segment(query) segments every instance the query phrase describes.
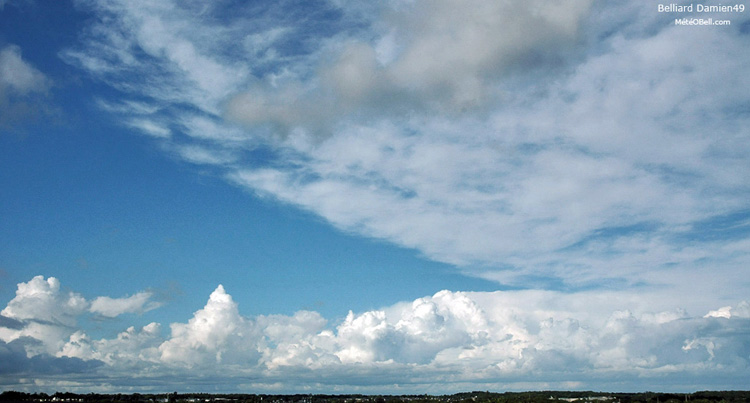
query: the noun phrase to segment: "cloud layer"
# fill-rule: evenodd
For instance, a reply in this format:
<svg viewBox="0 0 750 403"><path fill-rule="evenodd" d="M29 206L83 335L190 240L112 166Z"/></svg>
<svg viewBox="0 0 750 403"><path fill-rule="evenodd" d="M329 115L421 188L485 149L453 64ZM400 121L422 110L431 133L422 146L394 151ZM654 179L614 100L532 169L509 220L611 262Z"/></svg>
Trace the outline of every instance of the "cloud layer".
<svg viewBox="0 0 750 403"><path fill-rule="evenodd" d="M38 277L18 285L17 295L2 312L3 317L23 323L19 330L1 322L2 361L3 387L16 389L61 387L55 374L65 374L66 389L115 391L134 386L142 390L202 390L202 383L220 379L219 390L274 391L283 379L283 392L317 391L414 392L428 389L434 393L476 389L569 388L625 390L658 386L660 390L694 390L701 387L742 388L750 365L750 344L745 336L750 329L750 304L743 302L694 315L673 305L668 308L634 301L644 297L620 292L567 294L550 291L516 291L481 293L445 291L378 310L353 313L334 323L309 310L293 314L245 317L221 284L186 323L171 323L168 329L158 323L128 328L112 339L92 339L76 323L86 312L86 303L77 293L60 291L58 279Z"/></svg>
<svg viewBox="0 0 750 403"><path fill-rule="evenodd" d="M583 289L591 287L709 284L713 293L738 284L740 269L748 264L748 183L740 172L748 172L748 78L741 74L750 64L742 21L717 29L685 29L653 10L649 2L616 5L570 0L558 3L481 1L469 8L455 2L388 1L379 6L317 2L298 14L280 13L284 5L238 9L230 16L214 5L198 9L189 4L79 3L102 17L103 23L90 26L81 45L63 52L63 58L123 92L124 101L100 100L103 108L121 117L124 124L159 140L162 146L186 161L212 168L236 185L315 213L342 230L416 249L428 258L457 265L465 273L520 287ZM743 298L747 286L727 297Z"/></svg>

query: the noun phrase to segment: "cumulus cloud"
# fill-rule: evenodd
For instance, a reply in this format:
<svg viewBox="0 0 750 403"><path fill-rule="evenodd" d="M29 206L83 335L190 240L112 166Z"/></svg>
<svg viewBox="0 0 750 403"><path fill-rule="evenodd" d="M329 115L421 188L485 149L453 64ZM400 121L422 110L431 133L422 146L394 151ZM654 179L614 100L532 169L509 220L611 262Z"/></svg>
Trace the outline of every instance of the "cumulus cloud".
<svg viewBox="0 0 750 403"><path fill-rule="evenodd" d="M463 295L443 291L430 298L419 299L390 318L385 311L368 312L356 316L351 312L337 329L341 345L337 355L344 363L353 362L362 362L393 361L407 363L430 363L438 353L446 349L466 347L480 343L489 336L487 321L481 309L472 301Z"/></svg>
<svg viewBox="0 0 750 403"><path fill-rule="evenodd" d="M0 376L5 377L16 375L24 376L31 374L35 376L63 375L67 374L90 373L95 369L101 366L104 363L93 360L84 360L80 358L62 357L53 357L46 355L39 355L28 358L24 345L23 340L15 340L7 344L0 340Z"/></svg>
<svg viewBox="0 0 750 403"><path fill-rule="evenodd" d="M242 316L235 301L220 285L188 321L171 323L168 335L162 334L161 325L155 322L139 328L131 326L113 338L92 339L83 328L74 327L57 347L46 351L29 349L34 344L44 343L45 335L36 334L3 341L0 354L15 363L16 371L0 366L7 376L20 375L38 377L41 383L53 368L71 368L88 373L82 378L71 377L87 388L87 379L110 378L127 373L129 378L157 378L176 387L194 378L197 370L203 379L221 378L233 391L250 376L258 390L271 390L281 378L289 388L311 388L325 392L341 387L383 392L396 382L416 391L428 385L441 384L436 391L452 392L463 388L523 381L533 374L539 385L561 385L572 382L583 387L645 387L678 388L688 382L695 387L706 374L747 374L750 346L744 336L750 328L745 301L716 311L737 311L739 315L692 315L672 301L632 303L645 296L619 291L605 293L582 292L570 294L553 291L454 292L446 291L376 310L349 314L340 322L330 322L315 312L301 311L292 315ZM742 380L726 377L729 386L740 387ZM654 379L653 384L644 385L645 378Z"/></svg>
<svg viewBox="0 0 750 403"><path fill-rule="evenodd" d="M704 317L707 318L724 318L728 319L733 317L738 318L750 318L750 304L746 301L744 301L735 307L729 306L725 306L718 309L709 311Z"/></svg>
<svg viewBox="0 0 750 403"><path fill-rule="evenodd" d="M59 281L53 277L46 279L42 276L36 276L28 282L19 284L16 295L0 313L6 317L20 322L25 325L20 328L0 328L0 338L6 342L10 342L23 337L30 337L40 341L40 344L29 346L35 351L51 353L59 349L63 339L72 331L77 322L77 317L87 310L88 303L80 294L61 291Z"/></svg>
<svg viewBox="0 0 750 403"><path fill-rule="evenodd" d="M139 329L132 326L121 332L113 339L92 340L83 330L78 330L69 336L63 347L54 354L59 357L76 357L88 361L95 360L117 368L121 370L134 370L142 371L148 367L149 363L158 362L159 358L158 346L163 342L160 324L153 322Z"/></svg>
<svg viewBox="0 0 750 403"><path fill-rule="evenodd" d="M117 299L108 297L97 297L91 303L78 293L61 289L60 281L54 277L45 278L40 275L25 283L18 284L16 295L0 313L3 320L0 323L0 340L7 342L18 340L36 340L32 343L23 343L30 356L44 353L53 355L59 352L66 342L77 331L78 319L88 312L107 318L111 318L126 313L134 313L156 308L159 304L150 301L151 293L141 292L129 297Z"/></svg>
<svg viewBox="0 0 750 403"><path fill-rule="evenodd" d="M236 304L231 297L220 284L215 291L211 294L208 302L204 308L196 312L193 317L187 324L175 323L171 325L171 338L159 346L162 361L173 362L189 366L201 364L213 364L227 362L245 361L258 353L251 348L245 348L244 341L248 340L252 341L253 325L240 316Z"/></svg>

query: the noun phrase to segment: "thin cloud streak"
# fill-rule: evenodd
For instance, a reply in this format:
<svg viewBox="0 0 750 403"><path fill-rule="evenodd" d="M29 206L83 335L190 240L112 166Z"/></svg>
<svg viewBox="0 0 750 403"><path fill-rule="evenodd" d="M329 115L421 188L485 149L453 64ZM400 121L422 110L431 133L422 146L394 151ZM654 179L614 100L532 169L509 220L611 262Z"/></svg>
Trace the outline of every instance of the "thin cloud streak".
<svg viewBox="0 0 750 403"><path fill-rule="evenodd" d="M153 293L147 292L140 292L128 297L121 298L99 297L90 302L89 311L96 314L111 318L127 313L140 313L157 308L160 304L150 301Z"/></svg>

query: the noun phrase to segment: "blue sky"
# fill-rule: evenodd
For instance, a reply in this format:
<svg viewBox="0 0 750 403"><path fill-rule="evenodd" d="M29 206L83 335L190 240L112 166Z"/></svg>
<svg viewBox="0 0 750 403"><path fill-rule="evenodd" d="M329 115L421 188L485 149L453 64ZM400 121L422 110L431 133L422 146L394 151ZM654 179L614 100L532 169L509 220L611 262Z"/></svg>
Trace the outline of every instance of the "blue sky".
<svg viewBox="0 0 750 403"><path fill-rule="evenodd" d="M744 388L750 369L750 284L746 274L750 259L750 102L749 11L710 15L728 26L679 26L674 19L693 16L659 12L650 0L611 4L582 0L506 2L396 1L173 2L0 0L0 278L0 384L3 389L36 391L198 391L366 393L445 393L468 390L585 389L682 391Z"/></svg>

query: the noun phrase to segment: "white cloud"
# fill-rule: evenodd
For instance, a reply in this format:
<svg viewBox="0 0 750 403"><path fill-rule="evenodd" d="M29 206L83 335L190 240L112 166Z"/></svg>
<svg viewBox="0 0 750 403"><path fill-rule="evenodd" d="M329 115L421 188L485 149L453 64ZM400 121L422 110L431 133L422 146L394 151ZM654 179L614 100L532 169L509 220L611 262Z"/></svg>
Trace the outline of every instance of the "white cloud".
<svg viewBox="0 0 750 403"><path fill-rule="evenodd" d="M128 100L123 102L111 102L101 99L96 100L96 105L100 108L108 112L115 113L139 115L151 115L159 111L159 107L153 104L142 102Z"/></svg>
<svg viewBox="0 0 750 403"><path fill-rule="evenodd" d="M149 300L153 295L149 292L139 292L129 297L121 298L98 297L91 301L89 311L93 313L112 318L125 313L140 313L157 308L159 305Z"/></svg>
<svg viewBox="0 0 750 403"><path fill-rule="evenodd" d="M199 18L189 4L162 3L158 5L127 2L116 7L82 2L108 18L109 24L94 24L81 47L66 53L71 61L134 98L124 102L101 102L135 128L159 138L166 148L190 163L217 165L231 182L315 213L341 229L416 249L428 258L460 266L463 273L523 287L568 287L659 285L688 288L688 278L706 284L708 268L722 272L709 282L714 293L723 288L749 259L745 232L717 241L696 236L701 224L745 211L749 188L742 175L750 152L745 131L748 78L735 73L750 66L746 37L733 29L700 30L674 26L644 3L620 5L571 0L550 5L546 2L478 2L473 7L447 0L427 3L420 1L337 5L340 15L309 26L309 14L291 24L272 8L263 11L236 9L233 17ZM245 152L260 143L274 151L262 162ZM111 67L103 69L76 62L78 53ZM737 290L726 298L741 298L747 290ZM248 53L237 53L235 44L242 43ZM305 47L299 43L304 28Z"/></svg>
<svg viewBox="0 0 750 403"><path fill-rule="evenodd" d="M29 347L37 353L43 352L52 353L59 349L67 335L71 333L77 322L77 317L88 309L88 302L78 293L60 291L60 282L56 278L51 277L45 280L43 276L36 276L28 282L18 284L16 295L0 313L6 317L20 321L26 325L20 329L0 328L0 339L6 342L11 342L23 337L29 337L42 341L41 345Z"/></svg>
<svg viewBox="0 0 750 403"><path fill-rule="evenodd" d="M743 301L735 307L729 306L725 306L718 309L709 311L703 318L724 318L729 319L733 317L738 318L750 318L750 305L747 301Z"/></svg>
<svg viewBox="0 0 750 403"><path fill-rule="evenodd" d="M31 319L68 326L72 326L75 322L75 316L84 311L88 305L85 299L77 293L60 291L60 281L53 277L46 279L42 276L36 276L27 283L19 283L15 296L2 311L3 316L19 320L26 320Z"/></svg>
<svg viewBox="0 0 750 403"><path fill-rule="evenodd" d="M142 371L152 363L158 362L160 357L158 348L162 340L159 323L151 323L138 330L132 326L121 332L113 339L92 340L85 332L80 330L70 335L66 343L55 355L59 357L73 357L88 360L98 360L121 371L133 370Z"/></svg>
<svg viewBox="0 0 750 403"><path fill-rule="evenodd" d="M373 113L366 118L343 117L330 137L314 143L299 142L294 136L284 144L300 152L298 164L271 169L240 169L230 176L238 183L317 213L339 227L415 248L434 259L466 266L480 265L479 274L508 284L535 285L529 278L554 278L576 287L609 278L632 284L649 280L649 270L670 265L688 267L700 260L716 262L723 259L713 242L684 244L685 229L716 216L743 210L749 189L739 174L746 162L742 152L748 144L741 128L748 117L731 111L747 102L745 78L735 83L715 77L727 77L750 63L746 56L736 56L747 40L728 31L686 31L667 26L658 32L632 38L613 37L608 40L609 52L590 55L568 75L552 75L558 82L541 81L529 90L517 89L502 102L490 101L483 104L495 108L488 120L468 116L443 118L427 117L406 119ZM335 77L366 73L369 68L348 66ZM287 115L277 111L269 115L255 109L246 119ZM363 50L346 49L343 57L361 58ZM277 118L286 126L306 125L306 121ZM278 100L268 105L287 105L292 116L296 103ZM741 252L731 266L739 267L748 255ZM704 57L689 57L697 43ZM720 43L737 51L716 53ZM377 93L353 85L349 92ZM229 112L240 116L245 109L239 104ZM263 105L264 98L250 95L255 105ZM521 271L497 271L497 267L513 267ZM497 85L516 84L510 79L497 81ZM728 276L736 273L734 268L727 268ZM338 113L347 108L332 108Z"/></svg>
<svg viewBox="0 0 750 403"><path fill-rule="evenodd" d="M748 77L736 73L750 68L747 37L735 29L684 29L658 15L647 1L619 4L569 0L552 7L548 2L477 2L473 8L457 2L389 2L382 5L346 4L324 29L308 26L302 16L298 25L263 12L238 9L227 19L196 18L187 5L124 3L116 7L85 3L110 23L94 25L80 48L66 53L67 59L133 98L116 109L126 122L148 122L138 128L161 135L161 141L185 160L219 167L233 183L317 214L340 229L416 249L426 257L456 265L462 273L527 288L580 290L575 293L524 291L490 294L446 293L389 308L351 315L332 328L315 313L245 319L222 288L187 323L173 323L171 336L159 346L159 358L173 367L215 365L243 366L247 375L316 368L339 374L356 368L368 376L386 368L417 383L419 376L459 369L453 382L523 382L519 376L540 372L582 383L594 369L622 375L669 377L682 371L723 373L746 365L747 347L736 335L747 326L747 293L746 268L750 260L746 222L749 187L744 175L748 161ZM269 147L268 161L252 160L243 153L256 143ZM573 368L570 376L556 368ZM238 43L247 53L233 51Z"/></svg>
<svg viewBox="0 0 750 403"><path fill-rule="evenodd" d="M171 324L171 338L166 341L159 346L160 357L163 362L183 364L191 367L195 365L225 363L247 362L259 353L250 345L254 331L252 324L239 315L236 304L220 284L211 295L205 307L195 313L193 318L186 324L176 323Z"/></svg>
<svg viewBox="0 0 750 403"><path fill-rule="evenodd" d="M107 318L112 318L125 313L138 313L157 308L159 304L150 300L153 295L149 292L140 292L125 298L98 297L89 302L81 295L71 291L62 291L58 278L37 276L27 282L18 284L16 295L0 313L2 317L12 319L13 325L0 324L0 340L7 343L19 340L24 343L24 347L29 355L47 354L55 355L74 347L75 343L71 345L65 341L86 336L78 330L79 319L88 312ZM85 355L78 358L99 359L90 355ZM28 339L36 341L29 343L22 341Z"/></svg>
<svg viewBox="0 0 750 403"><path fill-rule="evenodd" d="M426 364L432 362L440 354L450 354L449 351L480 346L490 341L490 326L484 313L474 302L462 294L443 291L432 297L415 300L412 304L389 309L390 315L384 311L373 311L355 315L351 312L337 329L339 349L336 353L343 363L365 363L390 362Z"/></svg>
<svg viewBox="0 0 750 403"><path fill-rule="evenodd" d="M127 121L126 125L136 129L148 135L158 138L169 138L171 135L171 130L164 125L155 121L144 118L132 118Z"/></svg>
<svg viewBox="0 0 750 403"><path fill-rule="evenodd" d="M177 150L179 155L186 161L197 164L203 164L218 165L230 163L236 161L237 157L228 152L220 150L214 150L208 149L198 146L188 145L190 146L182 146Z"/></svg>
<svg viewBox="0 0 750 403"><path fill-rule="evenodd" d="M750 349L744 337L750 328L747 315L693 317L674 300L655 303L649 295L619 291L604 294L595 292L565 293L549 291L459 292L445 291L378 310L349 314L341 323L330 323L316 312L301 311L291 315L243 317L231 296L219 285L205 305L185 323L171 323L171 333L164 338L157 322L138 328L131 326L113 338L92 339L74 324L53 350L34 351L27 348L34 343L22 341L28 358L19 357L10 346L8 359L75 359L90 372L82 378L71 377L83 389L91 386L90 380L127 374L129 379L149 380L153 377L176 387L193 379L196 370L200 370L202 380L220 378L233 391L250 376L259 390L270 390L282 379L287 388L305 387L329 392L337 388L361 388L371 391L389 390L395 382L412 392L435 386L435 392L452 392L481 385L520 382L532 375L540 382L555 386L573 382L581 388L642 387L678 388L688 381L697 386L706 375L746 373ZM18 286L27 299L33 296L30 287L45 293L55 289L54 281L41 288L41 277ZM42 313L31 309L33 303L27 300L26 321L37 320ZM747 311L746 301L716 311ZM46 333L29 335L40 340L59 335L49 326ZM23 301L14 299L3 312L12 315ZM643 384L646 378L656 379L652 384ZM41 373L36 374L40 381L48 379Z"/></svg>
<svg viewBox="0 0 750 403"><path fill-rule="evenodd" d="M259 341L259 349L263 354L259 361L271 372L283 373L284 369L304 368L313 370L341 363L335 353L336 338L331 330L326 329L327 321L316 312L300 311L291 316L277 315L261 316L256 319L256 326L262 333L263 337Z"/></svg>
<svg viewBox="0 0 750 403"><path fill-rule="evenodd" d="M234 98L229 105L229 115L238 121L253 125L271 123L288 132L298 126L328 136L332 125L350 115L404 115L422 109L435 113L454 114L466 108L483 109L486 102L496 97L494 93L497 78L509 69L522 65L534 65L533 58L557 57L564 48L572 48L576 41L581 19L587 14L591 0L568 0L551 7L543 2L504 3L481 1L468 8L462 2L448 1L391 2L376 13L385 17L372 22L378 39L365 41L353 38L339 42L328 42L318 73L320 79L303 82L293 78L269 87L259 83L249 91Z"/></svg>

